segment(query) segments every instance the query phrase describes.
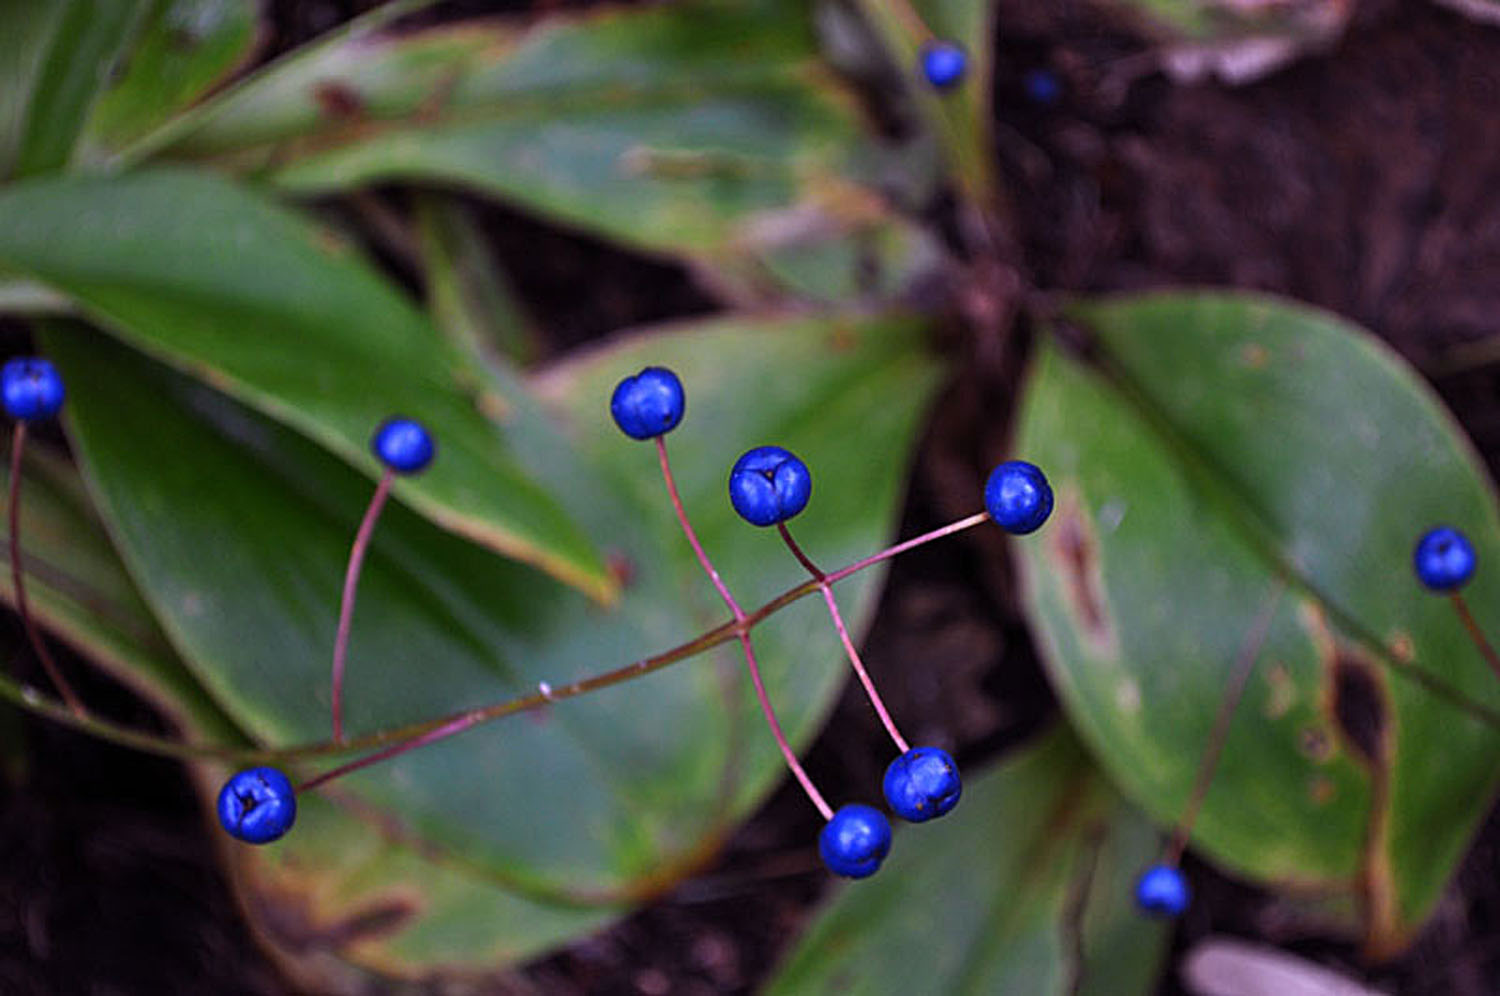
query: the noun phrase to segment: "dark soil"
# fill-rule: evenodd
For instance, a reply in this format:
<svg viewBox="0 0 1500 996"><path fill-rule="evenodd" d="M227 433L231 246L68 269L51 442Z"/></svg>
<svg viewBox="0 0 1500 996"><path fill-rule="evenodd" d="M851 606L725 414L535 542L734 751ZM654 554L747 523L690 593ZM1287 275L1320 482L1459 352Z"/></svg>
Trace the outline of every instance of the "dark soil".
<svg viewBox="0 0 1500 996"><path fill-rule="evenodd" d="M1500 334L1500 202L1489 191L1500 171L1500 35L1423 3L1365 2L1345 42L1251 87L1177 86L1154 74L1129 77L1142 45L1079 2L1002 0L996 97L1001 159L1013 184L1024 268L1039 288L1091 290L1201 284L1269 289L1330 308L1370 327L1431 376L1492 467L1500 461L1500 364L1466 359L1455 348ZM7 993L278 993L285 987L243 928L204 831L204 818L181 770L34 721L0 716L0 737L25 737L27 767L0 787L0 991ZM828 879L800 859L818 826L806 802L788 785L734 836L718 866L608 931L520 971L514 988L552 993L729 993L749 991L797 932ZM870 667L916 739L954 745L965 763L992 757L1045 724L1056 709L1011 594L1001 543L920 552L896 562L868 648ZM1370 969L1350 946L1298 934L1272 898L1190 864L1198 897L1176 936L1177 953L1211 933L1265 939L1397 992L1478 996L1500 990L1500 821L1492 817L1419 945L1394 964ZM684 272L485 206L498 249L555 353L629 323L706 311L713 305ZM1016 363L986 363L992 345L959 335L952 346L970 359L934 417L901 529L908 535L952 518L942 496L977 491L981 472L1004 450L1004 431L975 399L1009 395ZM807 761L815 779L829 787L876 782L887 745L869 710L851 687ZM369 4L277 2L272 47L280 51ZM135 723L160 725L147 709L101 678L84 681L85 698ZM1064 88L1059 102L1042 107L1025 95L1024 74L1040 67L1057 72ZM441 14L465 14L497 5L452 3ZM1169 977L1161 993L1181 992Z"/></svg>

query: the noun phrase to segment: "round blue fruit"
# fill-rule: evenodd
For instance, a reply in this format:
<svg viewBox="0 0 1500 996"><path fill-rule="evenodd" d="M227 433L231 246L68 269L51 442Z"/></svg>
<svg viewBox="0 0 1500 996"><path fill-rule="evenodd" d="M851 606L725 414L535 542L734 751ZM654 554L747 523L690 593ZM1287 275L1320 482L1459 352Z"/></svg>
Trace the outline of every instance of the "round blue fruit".
<svg viewBox="0 0 1500 996"><path fill-rule="evenodd" d="M885 816L871 806L857 803L842 806L821 830L819 838L819 852L827 867L837 875L856 879L868 877L878 869L889 852L891 844L891 828Z"/></svg>
<svg viewBox="0 0 1500 996"><path fill-rule="evenodd" d="M1462 532L1448 526L1439 526L1428 531L1418 540L1413 557L1414 568L1420 582L1430 590L1441 592L1454 590L1464 585L1473 575L1478 560L1472 544Z"/></svg>
<svg viewBox="0 0 1500 996"><path fill-rule="evenodd" d="M432 436L425 426L414 420L401 417L391 417L381 424L370 442L372 450L381 463L396 473L409 475L420 473L432 462L436 451L436 446Z"/></svg>
<svg viewBox="0 0 1500 996"><path fill-rule="evenodd" d="M1185 878L1177 867L1159 864L1147 869L1136 882L1135 901L1140 910L1149 915L1161 917L1175 917L1181 915L1188 907L1190 900L1190 891Z"/></svg>
<svg viewBox="0 0 1500 996"><path fill-rule="evenodd" d="M1012 534L1028 534L1039 528L1050 515L1054 504L1053 492L1045 476L1039 468L1029 462L1016 460L1002 463L993 470L986 484L984 495L987 510L996 523Z"/></svg>
<svg viewBox="0 0 1500 996"><path fill-rule="evenodd" d="M957 765L946 751L933 747L917 747L906 751L889 765L883 780L883 790L888 803L895 813L909 822L923 822L946 814L958 803L961 793L961 782Z"/></svg>
<svg viewBox="0 0 1500 996"><path fill-rule="evenodd" d="M963 49L953 42L944 40L935 40L925 45L920 54L921 67L924 76L931 85L940 89L950 88L958 83L965 74L967 58Z"/></svg>
<svg viewBox="0 0 1500 996"><path fill-rule="evenodd" d="M685 394L679 378L670 370L659 367L647 367L637 374L621 381L614 390L610 405L611 414L618 427L631 438L645 440L660 436L672 430L681 422L685 409Z"/></svg>
<svg viewBox="0 0 1500 996"><path fill-rule="evenodd" d="M14 419L25 421L47 418L56 414L65 400L65 386L61 376L50 361L41 357L20 357L6 362L0 370L0 393L6 413Z"/></svg>
<svg viewBox="0 0 1500 996"><path fill-rule="evenodd" d="M239 772L227 781L218 796L217 810L220 823L227 832L239 840L254 844L270 843L285 835L292 826L296 815L296 802L294 789L286 775L275 768L261 767Z"/></svg>
<svg viewBox="0 0 1500 996"><path fill-rule="evenodd" d="M805 464L791 452L776 446L762 446L748 451L737 460L731 471L728 486L731 503L738 514L752 524L764 527L784 522L800 513L807 506L811 492L811 475Z"/></svg>

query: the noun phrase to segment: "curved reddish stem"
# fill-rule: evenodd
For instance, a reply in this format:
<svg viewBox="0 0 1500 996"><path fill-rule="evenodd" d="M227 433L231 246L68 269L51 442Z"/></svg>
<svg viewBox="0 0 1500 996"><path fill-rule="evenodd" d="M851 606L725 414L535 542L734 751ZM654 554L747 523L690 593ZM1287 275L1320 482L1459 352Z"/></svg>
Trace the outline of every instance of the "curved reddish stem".
<svg viewBox="0 0 1500 996"><path fill-rule="evenodd" d="M295 791L311 790L342 776L459 733L483 721L478 713L469 713L455 718L432 730L324 772L297 785Z"/></svg>
<svg viewBox="0 0 1500 996"><path fill-rule="evenodd" d="M28 639L50 680L70 709L79 717L87 717L87 712L81 700L66 680L52 657L30 612L25 589L20 530L20 512L22 456L27 436L27 422L17 421L14 428L10 470L8 519L11 575L16 608Z"/></svg>
<svg viewBox="0 0 1500 996"><path fill-rule="evenodd" d="M807 774L788 742L769 699L749 635L748 617L730 592L704 550L688 518L672 473L663 435L655 439L661 469L671 502L680 524L700 563L734 617L734 629L742 647L747 668L750 674L762 713L789 769L825 820L832 819L833 811Z"/></svg>
<svg viewBox="0 0 1500 996"><path fill-rule="evenodd" d="M332 724L334 741L340 743L344 741L343 720L343 687L347 653L357 586L363 563L375 526L389 493L393 479L393 472L387 467L380 479L359 527L352 546L342 590L340 613L332 662Z"/></svg>
<svg viewBox="0 0 1500 996"><path fill-rule="evenodd" d="M925 544L965 530L991 520L988 512L982 511L968 517L930 531L876 553L826 575L826 580L831 584L850 576L876 563L890 558Z"/></svg>
<svg viewBox="0 0 1500 996"><path fill-rule="evenodd" d="M867 697L880 720L901 754L905 754L910 749L908 743L901 734L877 690L852 641L825 574L810 559L795 541L785 523L781 522L777 525L781 536L788 547L817 583L850 663L863 687Z"/></svg>
<svg viewBox="0 0 1500 996"><path fill-rule="evenodd" d="M1278 579L1242 644L1216 718L1191 794L1164 854L1163 863L1175 867L1180 861L1212 780L1212 776L1226 742L1232 720L1268 633L1286 583Z"/></svg>
<svg viewBox="0 0 1500 996"><path fill-rule="evenodd" d="M1500 658L1484 634L1468 608L1466 602L1458 591L1452 591L1450 595L1450 601L1473 642L1479 650L1495 674L1500 678Z"/></svg>

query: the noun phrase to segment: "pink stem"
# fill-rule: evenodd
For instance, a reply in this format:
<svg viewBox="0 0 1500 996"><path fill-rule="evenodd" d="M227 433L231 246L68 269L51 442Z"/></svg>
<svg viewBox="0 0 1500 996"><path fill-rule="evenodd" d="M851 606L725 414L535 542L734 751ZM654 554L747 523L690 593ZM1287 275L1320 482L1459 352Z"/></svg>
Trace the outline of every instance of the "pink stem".
<svg viewBox="0 0 1500 996"><path fill-rule="evenodd" d="M833 819L833 811L805 771L789 744L770 703L748 633L741 631L739 637L758 700L773 736L789 768L805 792L826 821Z"/></svg>
<svg viewBox="0 0 1500 996"><path fill-rule="evenodd" d="M390 491L394 474L388 467L380 479L359 527L352 547L344 581L332 668L332 721L334 742L343 742L343 688L346 658L358 580L375 525Z"/></svg>
<svg viewBox="0 0 1500 996"><path fill-rule="evenodd" d="M729 608L736 622L741 623L746 619L745 614L708 558L687 516L671 471L664 436L657 436L655 440L660 464L670 499L682 528L697 558L721 597Z"/></svg>
<svg viewBox="0 0 1500 996"><path fill-rule="evenodd" d="M311 790L349 773L375 764L428 744L460 733L481 721L482 716L475 712L470 712L426 733L337 767L305 781L296 787L297 791Z"/></svg>
<svg viewBox="0 0 1500 996"><path fill-rule="evenodd" d="M831 584L850 576L874 564L925 544L991 520L988 512L979 512L971 516L923 534L886 549L826 575L826 581Z"/></svg>
<svg viewBox="0 0 1500 996"><path fill-rule="evenodd" d="M880 720L901 754L905 754L910 749L908 743L900 733L865 667L850 637L826 576L806 555L796 542L783 521L777 525L783 539L792 552L817 582L848 658L865 691L867 697Z"/></svg>
<svg viewBox="0 0 1500 996"><path fill-rule="evenodd" d="M825 820L832 819L833 811L805 771L786 738L769 699L746 625L747 616L732 595L704 551L687 516L670 467L664 437L658 436L656 441L659 460L668 492L678 519L700 563L734 616L736 633L741 644L760 707L788 767Z"/></svg>
<svg viewBox="0 0 1500 996"><path fill-rule="evenodd" d="M30 612L24 584L20 530L20 511L22 456L27 434L26 421L17 421L14 430L10 472L8 513L11 575L17 611L28 639L50 680L73 713L80 717L86 717L87 713L80 699L63 676L58 666L50 654Z"/></svg>
<svg viewBox="0 0 1500 996"><path fill-rule="evenodd" d="M1500 677L1500 658L1488 640L1467 606L1466 602L1458 591L1450 592L1450 601L1469 636L1496 675Z"/></svg>

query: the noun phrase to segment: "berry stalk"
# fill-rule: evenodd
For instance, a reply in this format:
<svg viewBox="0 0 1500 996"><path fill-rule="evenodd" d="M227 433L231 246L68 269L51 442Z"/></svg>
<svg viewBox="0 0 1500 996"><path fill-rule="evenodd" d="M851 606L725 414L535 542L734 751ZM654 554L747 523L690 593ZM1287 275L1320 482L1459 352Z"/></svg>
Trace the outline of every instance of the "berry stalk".
<svg viewBox="0 0 1500 996"><path fill-rule="evenodd" d="M391 489L394 471L387 466L380 479L359 527L352 546L342 590L340 612L332 662L332 724L334 741L341 744L344 740L343 719L343 687L347 653L358 581L375 526Z"/></svg>
<svg viewBox="0 0 1500 996"><path fill-rule="evenodd" d="M825 574L810 559L795 541L784 522L779 522L777 526L783 540L794 555L817 583L850 663L879 719L901 754L906 754L910 749L907 742L901 734L877 690L852 641Z"/></svg>
<svg viewBox="0 0 1500 996"><path fill-rule="evenodd" d="M664 436L654 437L660 465L670 500L680 524L700 564L730 611L737 623L744 623L746 615L711 562L703 548L688 518L672 473Z"/></svg>
<svg viewBox="0 0 1500 996"><path fill-rule="evenodd" d="M1488 640L1470 611L1466 602L1458 591L1454 590L1449 594L1449 598L1462 624L1496 676L1500 678L1500 657Z"/></svg>
<svg viewBox="0 0 1500 996"><path fill-rule="evenodd" d="M1226 742L1232 720L1260 653L1286 586L1283 580L1277 579L1265 603L1242 644L1217 714L1192 791L1181 818L1164 853L1163 864L1174 869L1180 860L1211 783L1213 774Z"/></svg>
<svg viewBox="0 0 1500 996"><path fill-rule="evenodd" d="M44 668L50 680L72 712L80 718L87 717L87 712L81 700L64 677L51 655L31 615L25 590L20 531L21 466L24 447L27 437L27 422L19 419L14 426L10 470L8 519L11 575L16 608L29 642Z"/></svg>

